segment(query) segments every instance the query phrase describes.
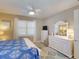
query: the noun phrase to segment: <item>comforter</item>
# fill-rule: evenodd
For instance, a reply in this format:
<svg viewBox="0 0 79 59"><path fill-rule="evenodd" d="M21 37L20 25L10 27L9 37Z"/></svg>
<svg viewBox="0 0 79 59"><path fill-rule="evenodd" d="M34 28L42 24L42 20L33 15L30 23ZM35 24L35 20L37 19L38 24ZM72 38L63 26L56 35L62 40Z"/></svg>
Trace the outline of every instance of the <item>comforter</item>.
<svg viewBox="0 0 79 59"><path fill-rule="evenodd" d="M0 59L39 59L39 53L37 49L35 48L28 48L24 41L25 40L20 39L18 40L10 40L4 41L0 41Z"/></svg>

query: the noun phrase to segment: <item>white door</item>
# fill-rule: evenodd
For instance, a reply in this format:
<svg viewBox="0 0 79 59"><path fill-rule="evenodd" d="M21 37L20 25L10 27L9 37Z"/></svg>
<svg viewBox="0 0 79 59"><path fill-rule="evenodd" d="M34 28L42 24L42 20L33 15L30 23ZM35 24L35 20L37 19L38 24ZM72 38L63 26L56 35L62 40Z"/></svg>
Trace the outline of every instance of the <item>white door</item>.
<svg viewBox="0 0 79 59"><path fill-rule="evenodd" d="M74 11L74 57L77 59L79 59L79 10L78 9Z"/></svg>

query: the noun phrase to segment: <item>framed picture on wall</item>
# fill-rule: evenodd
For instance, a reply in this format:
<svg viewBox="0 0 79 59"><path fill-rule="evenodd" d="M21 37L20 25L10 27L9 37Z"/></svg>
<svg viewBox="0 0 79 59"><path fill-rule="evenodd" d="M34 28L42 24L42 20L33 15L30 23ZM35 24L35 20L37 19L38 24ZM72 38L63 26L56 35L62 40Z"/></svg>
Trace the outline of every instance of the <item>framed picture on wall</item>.
<svg viewBox="0 0 79 59"><path fill-rule="evenodd" d="M1 21L0 22L0 30L6 30L10 29L11 25L11 23L12 22L3 20Z"/></svg>

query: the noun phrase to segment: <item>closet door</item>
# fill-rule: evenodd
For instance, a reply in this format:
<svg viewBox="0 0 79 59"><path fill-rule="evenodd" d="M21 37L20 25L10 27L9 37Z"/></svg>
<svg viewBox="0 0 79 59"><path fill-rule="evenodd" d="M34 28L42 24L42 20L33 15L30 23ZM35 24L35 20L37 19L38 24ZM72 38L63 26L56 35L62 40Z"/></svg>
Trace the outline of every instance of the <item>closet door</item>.
<svg viewBox="0 0 79 59"><path fill-rule="evenodd" d="M74 55L76 59L79 59L79 10L75 10L74 13Z"/></svg>

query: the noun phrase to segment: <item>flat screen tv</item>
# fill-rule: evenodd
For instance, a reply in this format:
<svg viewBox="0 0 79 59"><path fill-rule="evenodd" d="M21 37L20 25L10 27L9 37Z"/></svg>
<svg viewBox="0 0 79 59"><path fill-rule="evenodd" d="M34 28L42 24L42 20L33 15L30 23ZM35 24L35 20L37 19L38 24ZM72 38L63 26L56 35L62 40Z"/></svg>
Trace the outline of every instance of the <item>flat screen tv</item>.
<svg viewBox="0 0 79 59"><path fill-rule="evenodd" d="M43 26L43 29L41 30L48 30L47 26Z"/></svg>

